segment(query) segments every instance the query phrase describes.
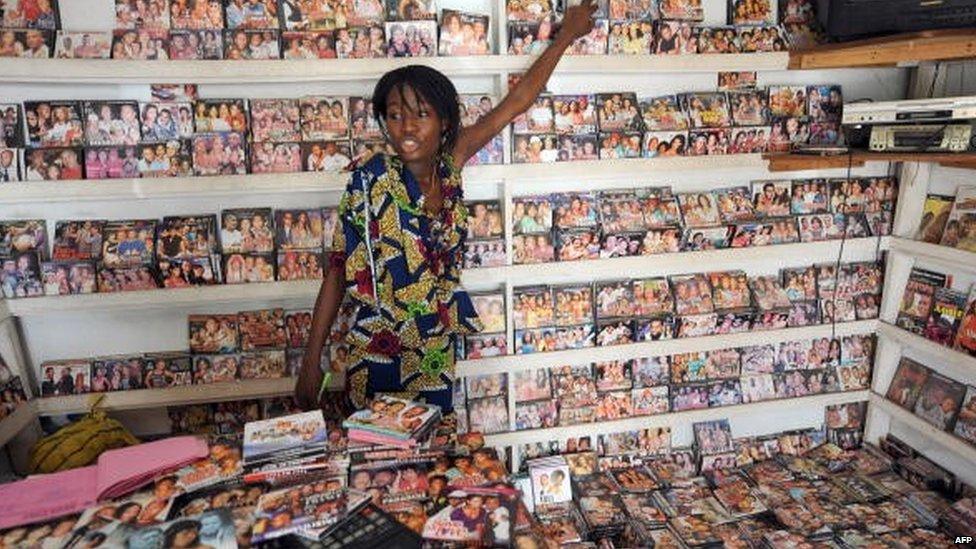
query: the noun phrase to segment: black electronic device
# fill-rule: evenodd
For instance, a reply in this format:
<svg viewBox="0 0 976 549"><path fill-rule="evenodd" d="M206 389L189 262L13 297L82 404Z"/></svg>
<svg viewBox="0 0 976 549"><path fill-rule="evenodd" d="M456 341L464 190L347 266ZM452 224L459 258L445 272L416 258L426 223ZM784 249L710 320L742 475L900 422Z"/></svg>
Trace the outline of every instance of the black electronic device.
<svg viewBox="0 0 976 549"><path fill-rule="evenodd" d="M976 27L976 0L818 0L818 17L828 36L836 40L845 40L882 34L952 28Z"/></svg>

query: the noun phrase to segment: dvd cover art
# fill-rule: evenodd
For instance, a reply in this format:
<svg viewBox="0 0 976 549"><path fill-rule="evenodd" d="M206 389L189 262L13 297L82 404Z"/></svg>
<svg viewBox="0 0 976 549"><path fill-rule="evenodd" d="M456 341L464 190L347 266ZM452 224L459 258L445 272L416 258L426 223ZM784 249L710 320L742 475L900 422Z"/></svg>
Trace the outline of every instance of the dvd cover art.
<svg viewBox="0 0 976 549"><path fill-rule="evenodd" d="M753 220L756 216L755 210L751 199L749 188L744 186L721 189L717 190L713 193L722 222L727 223L734 223L740 221Z"/></svg>
<svg viewBox="0 0 976 549"><path fill-rule="evenodd" d="M596 316L600 319L605 319L617 317L628 317L634 315L634 303L632 286L629 280L623 281L602 281L595 284L596 301Z"/></svg>
<svg viewBox="0 0 976 549"><path fill-rule="evenodd" d="M278 349L286 346L287 336L285 329L285 314L283 309L278 308L238 312L237 325L240 336L240 350L249 351L264 349Z"/></svg>
<svg viewBox="0 0 976 549"><path fill-rule="evenodd" d="M531 234L546 233L551 230L553 223L553 206L549 196L530 196L513 198L513 231L517 234Z"/></svg>
<svg viewBox="0 0 976 549"><path fill-rule="evenodd" d="M702 193L681 193L677 195L678 202L684 221L685 226L691 228L715 226L721 224L721 219L716 200L714 194L707 192Z"/></svg>
<svg viewBox="0 0 976 549"><path fill-rule="evenodd" d="M491 48L487 33L489 22L489 16L444 9L441 18L441 29L439 41L439 55L446 56L486 55L491 52Z"/></svg>
<svg viewBox="0 0 976 549"><path fill-rule="evenodd" d="M702 454L712 454L725 453L735 451L728 420L715 420L717 421L699 422L693 424L696 445Z"/></svg>
<svg viewBox="0 0 976 549"><path fill-rule="evenodd" d="M725 93L686 93L679 96L682 107L689 117L691 128L724 128L732 125L732 117L728 98Z"/></svg>
<svg viewBox="0 0 976 549"><path fill-rule="evenodd" d="M667 253L675 253L681 250L682 235L679 229L652 229L646 232L639 246L640 253L644 255L649 255Z"/></svg>
<svg viewBox="0 0 976 549"><path fill-rule="evenodd" d="M299 280L320 280L323 276L323 266L325 262L323 254L317 250L311 251L278 251L276 267L278 280L282 281Z"/></svg>
<svg viewBox="0 0 976 549"><path fill-rule="evenodd" d="M742 392L742 402L747 403L758 402L777 398L774 381L773 374L767 373L754 375L744 375L740 380L740 384Z"/></svg>
<svg viewBox="0 0 976 549"><path fill-rule="evenodd" d="M600 132L629 132L641 130L641 117L635 93L623 92L621 93L605 93L596 95L596 107L598 115L599 126Z"/></svg>
<svg viewBox="0 0 976 549"><path fill-rule="evenodd" d="M381 23L364 26L359 26L336 29L335 34L335 55L341 59L385 58L389 53L385 30Z"/></svg>
<svg viewBox="0 0 976 549"><path fill-rule="evenodd" d="M735 128L731 130L731 139L728 148L728 154L747 154L762 153L767 151L769 144L769 139L772 132L772 127L751 127L749 128Z"/></svg>
<svg viewBox="0 0 976 549"><path fill-rule="evenodd" d="M280 251L301 250L321 250L324 242L325 228L322 211L318 209L298 209L294 210L274 210L275 239Z"/></svg>
<svg viewBox="0 0 976 549"><path fill-rule="evenodd" d="M791 201L791 210L792 214L801 215L807 214L826 213L829 208L829 204L828 185L826 181L821 179L809 179L805 180L796 180L792 182Z"/></svg>
<svg viewBox="0 0 976 549"><path fill-rule="evenodd" d="M249 59L281 59L281 50L280 37L277 30L249 30L224 30L224 59L236 60Z"/></svg>
<svg viewBox="0 0 976 549"><path fill-rule="evenodd" d="M770 25L765 26L743 27L739 33L739 42L742 53L767 52L773 52L786 51L790 43L789 39L782 27Z"/></svg>
<svg viewBox="0 0 976 549"><path fill-rule="evenodd" d="M543 263L555 261L555 249L552 242L552 237L548 234L543 234L533 235L519 235L514 237L513 242L513 264L524 264Z"/></svg>
<svg viewBox="0 0 976 549"><path fill-rule="evenodd" d="M224 283L229 284L260 282L270 282L275 280L274 270L276 262L273 254L235 254L223 254L223 267Z"/></svg>
<svg viewBox="0 0 976 549"><path fill-rule="evenodd" d="M193 358L193 384L217 383L238 380L238 373L240 369L240 355L236 354L222 354L218 355L195 355Z"/></svg>
<svg viewBox="0 0 976 549"><path fill-rule="evenodd" d="M42 364L40 368L42 378L40 382L41 396L61 396L87 393L90 389L90 382L91 366L89 361L81 360L64 360L62 361L49 361Z"/></svg>
<svg viewBox="0 0 976 549"><path fill-rule="evenodd" d="M971 443L976 442L976 387L969 386L961 405L953 431L955 435Z"/></svg>
<svg viewBox="0 0 976 549"><path fill-rule="evenodd" d="M743 309L751 306L751 300L749 294L748 277L744 271L708 272L708 276L712 289L712 296L715 309Z"/></svg>
<svg viewBox="0 0 976 549"><path fill-rule="evenodd" d="M897 326L917 334L923 333L934 304L935 294L938 289L946 286L948 280L945 274L913 267L908 280L901 302L898 315L895 322Z"/></svg>
<svg viewBox="0 0 976 549"><path fill-rule="evenodd" d="M40 267L41 278L44 288L44 295L70 295L94 293L96 289L96 268L93 263L85 261L76 261L72 262L41 262ZM30 293L29 288L24 286L22 293L18 291L21 284L16 287L8 287L4 291L14 295ZM29 275L23 279L23 284L29 286L33 284ZM14 267L19 274L25 272L14 263Z"/></svg>
<svg viewBox="0 0 976 549"><path fill-rule="evenodd" d="M221 34L218 30L171 30L170 35L168 59L177 60L220 60L224 58L224 46Z"/></svg>
<svg viewBox="0 0 976 549"><path fill-rule="evenodd" d="M516 404L515 412L516 430L522 430L555 427L558 423L558 412L556 403L550 400Z"/></svg>
<svg viewBox="0 0 976 549"><path fill-rule="evenodd" d="M719 27L702 27L700 30L698 44L698 53L705 54L724 54L739 53L739 46L736 28L731 26L721 26Z"/></svg>
<svg viewBox="0 0 976 549"><path fill-rule="evenodd" d="M600 258L601 250L599 230L594 227L589 229L569 230L557 230L554 241L556 258L560 261L592 260Z"/></svg>
<svg viewBox="0 0 976 549"><path fill-rule="evenodd" d="M799 216L797 222L801 242L814 242L842 238L845 233L845 216L842 214L816 214Z"/></svg>
<svg viewBox="0 0 976 549"><path fill-rule="evenodd" d="M653 22L648 19L636 19L632 20L615 20L604 24L607 30L600 38L605 38L604 52L613 55L645 55L651 52L654 44L654 29Z"/></svg>
<svg viewBox="0 0 976 549"><path fill-rule="evenodd" d="M349 133L349 124L347 116L348 108L348 99L344 97L307 97L300 99L300 119L303 141L315 141L346 138Z"/></svg>
<svg viewBox="0 0 976 549"><path fill-rule="evenodd" d="M331 31L283 31L281 35L282 47L282 58L288 60L315 59L337 59L336 42Z"/></svg>
<svg viewBox="0 0 976 549"><path fill-rule="evenodd" d="M729 23L736 25L751 25L776 24L776 12L773 5L773 0L729 0Z"/></svg>
<svg viewBox="0 0 976 549"><path fill-rule="evenodd" d="M807 87L807 98L808 104L807 111L811 119L816 122L827 123L839 123L841 117L843 105L843 97L840 86L836 85L816 85Z"/></svg>
<svg viewBox="0 0 976 549"><path fill-rule="evenodd" d="M621 133L617 132L599 134L599 159L640 158L642 149L642 135L638 132Z"/></svg>
<svg viewBox="0 0 976 549"><path fill-rule="evenodd" d="M188 320L189 330L189 347L191 352L208 354L219 353L233 353L239 349L239 332L237 315L190 315Z"/></svg>
<svg viewBox="0 0 976 549"><path fill-rule="evenodd" d="M923 215L918 229L915 235L915 239L930 243L939 243L950 214L954 200L954 196L948 196L929 194L926 198L923 208Z"/></svg>
<svg viewBox="0 0 976 549"><path fill-rule="evenodd" d="M50 58L55 48L55 32L51 30L39 29L23 30L5 29L0 34L0 41L2 45L0 49L0 57L12 57L38 59Z"/></svg>
<svg viewBox="0 0 976 549"><path fill-rule="evenodd" d="M771 116L778 117L805 117L807 114L807 91L805 87L789 86L770 86L768 95L769 107Z"/></svg>
<svg viewBox="0 0 976 549"><path fill-rule="evenodd" d="M247 173L247 160L242 133L205 133L195 135L192 140L192 158L194 174L199 176L236 174L242 175Z"/></svg>
<svg viewBox="0 0 976 549"><path fill-rule="evenodd" d="M513 293L513 321L515 328L534 328L553 325L554 313L551 288L547 287L528 287L516 289Z"/></svg>
<svg viewBox="0 0 976 549"><path fill-rule="evenodd" d="M749 285L755 300L756 305L760 310L767 311L789 308L791 303L788 295L780 284L778 276L760 276L752 277L749 281Z"/></svg>
<svg viewBox="0 0 976 549"><path fill-rule="evenodd" d="M435 21L405 21L401 22L388 22L384 25L388 43L388 56L393 58L412 57L433 57L437 55L437 25Z"/></svg>
<svg viewBox="0 0 976 549"><path fill-rule="evenodd" d="M734 91L728 92L729 102L731 106L731 113L732 119L737 126L765 126L769 124L769 115L768 100L766 92L762 90L751 90L747 91Z"/></svg>
<svg viewBox="0 0 976 549"><path fill-rule="evenodd" d="M139 143L141 137L140 132L139 109L136 101L86 101L84 105L84 117L85 139L88 145L92 146L109 145L134 145Z"/></svg>
<svg viewBox="0 0 976 549"><path fill-rule="evenodd" d="M972 252L976 251L976 240L974 236L973 224L976 219L976 186L960 186L957 190L955 201L939 244Z"/></svg>
<svg viewBox="0 0 976 549"><path fill-rule="evenodd" d="M515 392L516 402L525 402L551 398L552 394L549 372L544 369L521 371L513 373L513 385Z"/></svg>
<svg viewBox="0 0 976 549"><path fill-rule="evenodd" d="M33 147L67 147L84 145L84 131L79 103L70 101L24 101L24 108L27 131L27 145Z"/></svg>
<svg viewBox="0 0 976 549"><path fill-rule="evenodd" d="M127 30L118 29L113 32L112 59L137 60L165 60L169 58L169 30L159 29L137 28L139 29Z"/></svg>
<svg viewBox="0 0 976 549"><path fill-rule="evenodd" d="M506 265L506 259L505 244L503 239L494 239L489 241L467 241L465 245L463 268L497 267ZM550 253L548 261L552 258ZM525 251L524 243L522 250ZM523 238L534 238L532 236ZM532 252L534 255L534 247Z"/></svg>
<svg viewBox="0 0 976 549"><path fill-rule="evenodd" d="M751 71L744 71L740 72L718 72L718 91L730 91L756 89L757 72Z"/></svg>
<svg viewBox="0 0 976 549"><path fill-rule="evenodd" d="M709 313L713 311L714 307L711 288L707 278L704 274L691 274L687 275L679 275L670 277L670 282L675 294L675 310L677 314L682 315Z"/></svg>
<svg viewBox="0 0 976 549"><path fill-rule="evenodd" d="M553 195L553 206L554 210L553 217L554 225L560 229L566 229L592 227L597 226L597 196L593 193L560 193Z"/></svg>
<svg viewBox="0 0 976 549"><path fill-rule="evenodd" d="M297 143L267 143L255 143L249 148L251 173L257 174L272 173L296 173L302 171L301 145Z"/></svg>
<svg viewBox="0 0 976 549"><path fill-rule="evenodd" d="M149 389L188 385L192 384L192 371L190 355L183 353L150 353L143 356L143 386Z"/></svg>
<svg viewBox="0 0 976 549"><path fill-rule="evenodd" d="M690 131L689 138L690 145L687 154L691 156L718 155L729 154L732 141L732 130L729 128L713 128L697 131Z"/></svg>
<svg viewBox="0 0 976 549"><path fill-rule="evenodd" d="M730 380L716 381L708 384L709 396L709 407L715 407L737 405L743 403L743 396L739 378Z"/></svg>
<svg viewBox="0 0 976 549"><path fill-rule="evenodd" d="M278 29L278 4L273 0L248 0L244 2L240 0L224 0L224 12L226 23L228 29Z"/></svg>
<svg viewBox="0 0 976 549"><path fill-rule="evenodd" d="M934 372L930 372L923 385L914 409L914 413L940 430L951 430L966 392L966 386L951 379Z"/></svg>
<svg viewBox="0 0 976 549"><path fill-rule="evenodd" d="M560 286L553 288L555 299L555 324L559 326L571 326L591 322L593 318L593 290L591 285L572 285L570 286Z"/></svg>
<svg viewBox="0 0 976 549"><path fill-rule="evenodd" d="M810 140L810 122L804 117L775 117L773 121L768 142L768 147L769 152L788 152L794 147L808 143Z"/></svg>
<svg viewBox="0 0 976 549"><path fill-rule="evenodd" d="M671 19L695 21L702 21L704 16L701 0L660 0L658 6L659 11L662 19Z"/></svg>
<svg viewBox="0 0 976 549"><path fill-rule="evenodd" d="M506 395L468 401L469 431L487 434L509 431L509 419Z"/></svg>
<svg viewBox="0 0 976 549"><path fill-rule="evenodd" d="M142 141L146 143L164 142L192 137L194 133L194 126L193 107L191 103L183 102L146 102L139 104L139 110Z"/></svg>
<svg viewBox="0 0 976 549"><path fill-rule="evenodd" d="M651 158L675 156L681 156L685 154L688 140L688 134L683 131L678 132L645 132L642 147L642 156L646 158Z"/></svg>
<svg viewBox="0 0 976 549"><path fill-rule="evenodd" d="M614 321L600 321L597 326L596 345L601 346L617 345L631 343L634 341L634 337L633 322L629 320L616 320Z"/></svg>
<svg viewBox="0 0 976 549"><path fill-rule="evenodd" d="M791 212L791 182L787 180L772 180L768 181L755 181L751 182L755 212L762 217L778 217L789 216Z"/></svg>
<svg viewBox="0 0 976 549"><path fill-rule="evenodd" d="M639 104L645 128L649 131L677 131L689 129L689 122L687 116L679 103L677 96L671 95L643 99Z"/></svg>
<svg viewBox="0 0 976 549"><path fill-rule="evenodd" d="M271 208L257 208L255 209L238 209L222 210L221 215L221 230L220 234L221 250L225 253L267 253L274 250L274 233L272 213Z"/></svg>
<svg viewBox="0 0 976 549"><path fill-rule="evenodd" d="M707 380L708 353L704 352L689 352L676 354L671 357L671 379L672 383L689 383L703 381Z"/></svg>

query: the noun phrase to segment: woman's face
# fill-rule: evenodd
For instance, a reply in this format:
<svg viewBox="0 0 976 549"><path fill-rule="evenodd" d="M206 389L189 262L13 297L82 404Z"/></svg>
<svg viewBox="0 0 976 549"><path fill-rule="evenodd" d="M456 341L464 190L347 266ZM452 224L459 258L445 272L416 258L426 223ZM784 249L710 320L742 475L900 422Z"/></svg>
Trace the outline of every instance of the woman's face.
<svg viewBox="0 0 976 549"><path fill-rule="evenodd" d="M402 94L398 88L391 91L387 98L387 109L386 124L391 144L398 155L406 162L429 161L436 156L445 124L431 105L410 87L405 85Z"/></svg>

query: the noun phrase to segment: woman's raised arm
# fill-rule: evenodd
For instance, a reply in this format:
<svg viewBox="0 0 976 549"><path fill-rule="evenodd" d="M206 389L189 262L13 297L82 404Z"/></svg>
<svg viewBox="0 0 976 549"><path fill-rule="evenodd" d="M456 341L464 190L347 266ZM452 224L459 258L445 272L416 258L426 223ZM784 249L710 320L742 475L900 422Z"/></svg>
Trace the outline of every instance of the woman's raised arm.
<svg viewBox="0 0 976 549"><path fill-rule="evenodd" d="M519 82L497 106L474 125L464 128L461 132L454 150L454 158L457 165L462 166L518 115L526 111L541 93L564 52L576 39L586 35L592 30L594 24L593 15L597 7L592 0L582 0L582 4L569 8L566 12L560 29L551 45L539 56Z"/></svg>

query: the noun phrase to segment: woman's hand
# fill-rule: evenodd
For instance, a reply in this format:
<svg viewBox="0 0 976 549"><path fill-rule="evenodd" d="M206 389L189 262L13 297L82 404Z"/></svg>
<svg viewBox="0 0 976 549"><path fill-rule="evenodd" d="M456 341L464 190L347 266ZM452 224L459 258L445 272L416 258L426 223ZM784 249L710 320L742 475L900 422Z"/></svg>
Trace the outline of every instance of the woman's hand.
<svg viewBox="0 0 976 549"><path fill-rule="evenodd" d="M597 9L597 6L593 0L582 0L581 4L568 8L566 11L560 27L560 32L572 41L586 35L593 29L594 25L593 15Z"/></svg>
<svg viewBox="0 0 976 549"><path fill-rule="evenodd" d="M298 404L305 411L319 409L319 396L324 375L320 367L321 354L306 352L301 366L296 384L295 393L295 397Z"/></svg>

